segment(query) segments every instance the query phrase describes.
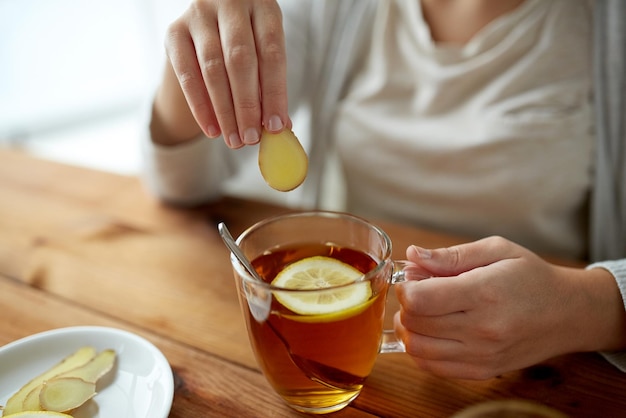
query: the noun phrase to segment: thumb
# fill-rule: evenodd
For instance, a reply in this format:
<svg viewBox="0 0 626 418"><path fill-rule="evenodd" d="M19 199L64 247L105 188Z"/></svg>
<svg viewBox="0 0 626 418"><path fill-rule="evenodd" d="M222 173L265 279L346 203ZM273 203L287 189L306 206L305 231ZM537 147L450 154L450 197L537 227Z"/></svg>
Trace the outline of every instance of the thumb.
<svg viewBox="0 0 626 418"><path fill-rule="evenodd" d="M504 259L511 258L516 258L521 255L521 248L512 242L500 237L490 237L480 240L464 244L443 248L429 250L413 245L409 246L406 251L407 259L415 263L435 276L454 276L476 268L485 266Z"/></svg>

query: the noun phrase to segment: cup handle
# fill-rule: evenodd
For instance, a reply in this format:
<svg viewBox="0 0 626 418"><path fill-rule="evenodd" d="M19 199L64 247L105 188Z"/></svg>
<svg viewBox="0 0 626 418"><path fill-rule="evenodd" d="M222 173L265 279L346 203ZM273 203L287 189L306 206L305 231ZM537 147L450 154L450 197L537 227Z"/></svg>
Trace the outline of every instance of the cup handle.
<svg viewBox="0 0 626 418"><path fill-rule="evenodd" d="M380 348L379 353L403 353L407 351L404 344L397 336L394 330L383 330L382 339Z"/></svg>
<svg viewBox="0 0 626 418"><path fill-rule="evenodd" d="M420 280L428 278L428 274L414 263L407 260L398 260L393 262L393 270L390 281L391 286L409 280ZM404 344L397 336L393 329L385 329L383 332L379 353L398 353L407 352Z"/></svg>

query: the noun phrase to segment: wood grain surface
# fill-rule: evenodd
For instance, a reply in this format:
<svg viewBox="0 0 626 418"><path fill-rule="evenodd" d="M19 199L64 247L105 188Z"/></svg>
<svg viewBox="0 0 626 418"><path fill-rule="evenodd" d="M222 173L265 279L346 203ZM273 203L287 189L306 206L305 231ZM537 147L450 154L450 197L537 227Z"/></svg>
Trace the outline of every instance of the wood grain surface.
<svg viewBox="0 0 626 418"><path fill-rule="evenodd" d="M127 330L147 338L165 354L175 374L175 395L170 417L260 417L303 416L287 407L273 392L259 371L249 344L237 298L228 252L217 234L216 223L225 221L235 236L257 221L290 210L269 204L231 197L197 208L176 208L156 201L144 189L139 179L36 159L19 152L0 150L0 345L46 330L76 325L103 325ZM595 352L558 357L539 365L484 381L465 381L438 378L418 370L406 354L382 354L361 395L347 408L331 416L344 417L448 417L473 404L496 399L526 399L545 404L572 417L626 417L626 377ZM381 221L394 243L394 257L403 259L405 246L414 243L431 248L463 242L462 238ZM559 260L574 265L577 261Z"/></svg>

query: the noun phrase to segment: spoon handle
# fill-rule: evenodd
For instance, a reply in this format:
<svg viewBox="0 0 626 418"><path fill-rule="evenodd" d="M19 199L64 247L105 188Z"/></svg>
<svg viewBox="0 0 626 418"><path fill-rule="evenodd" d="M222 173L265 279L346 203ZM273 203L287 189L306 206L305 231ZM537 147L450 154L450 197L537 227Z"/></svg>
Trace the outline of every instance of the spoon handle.
<svg viewBox="0 0 626 418"><path fill-rule="evenodd" d="M226 245L239 261L250 275L256 280L263 281L254 268L249 260L248 260L239 247L223 221L218 224L218 230L222 239Z"/></svg>

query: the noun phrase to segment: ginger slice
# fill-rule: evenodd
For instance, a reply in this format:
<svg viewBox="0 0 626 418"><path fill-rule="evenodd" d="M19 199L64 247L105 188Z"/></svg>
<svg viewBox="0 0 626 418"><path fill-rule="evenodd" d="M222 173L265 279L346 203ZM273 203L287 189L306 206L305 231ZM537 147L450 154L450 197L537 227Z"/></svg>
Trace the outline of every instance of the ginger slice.
<svg viewBox="0 0 626 418"><path fill-rule="evenodd" d="M112 369L115 362L116 355L115 351L110 348L99 353L89 361L81 366L57 375L33 388L26 396L22 404L21 411L34 411L49 410L42 401L42 393L47 384L52 383L56 380L65 379L78 379L90 384L94 384L94 395L95 393L95 383ZM72 395L69 391L66 396L70 397ZM65 411L55 409L54 411L63 412ZM74 382L75 386L79 384Z"/></svg>
<svg viewBox="0 0 626 418"><path fill-rule="evenodd" d="M43 383L36 387L31 390L24 399L22 406L22 411L28 411L32 412L37 411L42 411L42 407L41 407L39 399L39 395L43 386Z"/></svg>
<svg viewBox="0 0 626 418"><path fill-rule="evenodd" d="M39 386L45 381L65 372L81 366L93 359L96 354L96 350L92 347L82 347L51 368L34 378L23 386L13 395L8 399L3 411L3 417L20 412L24 411L23 407L23 403L25 399L32 390Z"/></svg>
<svg viewBox="0 0 626 418"><path fill-rule="evenodd" d="M116 354L114 350L110 349L106 349L97 354L93 359L80 367L65 372L56 376L55 379L67 377L74 378L78 378L90 383L95 383L112 369L115 362Z"/></svg>
<svg viewBox="0 0 626 418"><path fill-rule="evenodd" d="M76 377L58 377L44 383L39 394L39 402L42 409L46 411L65 412L71 411L81 406L96 394L96 384Z"/></svg>
<svg viewBox="0 0 626 418"><path fill-rule="evenodd" d="M306 178L308 167L308 159L307 155L298 139L291 130L286 129L281 132L276 134L263 130L260 142L258 158L258 164L262 175L269 186L277 190L286 192L297 188Z"/></svg>
<svg viewBox="0 0 626 418"><path fill-rule="evenodd" d="M7 415L5 415L4 418L73 418L72 416L67 414L58 412L50 411L25 411Z"/></svg>

